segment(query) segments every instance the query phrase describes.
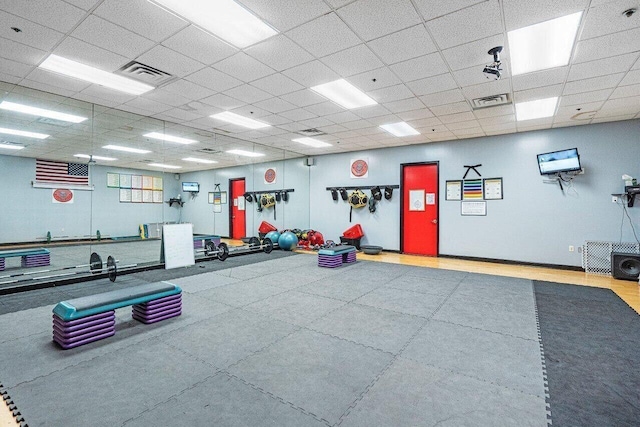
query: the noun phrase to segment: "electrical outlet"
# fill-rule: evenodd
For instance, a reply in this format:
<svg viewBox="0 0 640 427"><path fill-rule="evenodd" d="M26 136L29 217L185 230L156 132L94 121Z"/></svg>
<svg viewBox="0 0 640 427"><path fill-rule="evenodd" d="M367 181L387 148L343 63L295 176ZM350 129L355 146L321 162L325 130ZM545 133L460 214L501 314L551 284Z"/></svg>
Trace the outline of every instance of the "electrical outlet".
<svg viewBox="0 0 640 427"><path fill-rule="evenodd" d="M572 245L570 245L569 248L569 252L573 252L575 251L575 247Z"/></svg>
<svg viewBox="0 0 640 427"><path fill-rule="evenodd" d="M617 205L618 201L618 197L616 196L612 196L612 203L616 203Z"/></svg>

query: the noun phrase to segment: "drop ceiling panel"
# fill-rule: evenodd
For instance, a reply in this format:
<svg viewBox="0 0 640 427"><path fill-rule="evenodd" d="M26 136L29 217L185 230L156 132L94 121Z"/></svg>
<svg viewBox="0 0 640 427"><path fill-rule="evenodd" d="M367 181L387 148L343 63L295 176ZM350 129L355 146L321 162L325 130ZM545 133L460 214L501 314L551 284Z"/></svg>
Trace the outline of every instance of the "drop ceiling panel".
<svg viewBox="0 0 640 427"><path fill-rule="evenodd" d="M224 110L228 110L240 107L246 103L236 99L220 93L206 98L201 99L200 101L207 104Z"/></svg>
<svg viewBox="0 0 640 427"><path fill-rule="evenodd" d="M618 0L594 7L590 8L584 21L584 25L580 38L584 40L638 27L638 16L627 17L622 14L622 12L633 7L638 7L638 3L633 0Z"/></svg>
<svg viewBox="0 0 640 427"><path fill-rule="evenodd" d="M450 73L447 73L406 83L406 85L414 94L418 96L457 88L458 86L456 82Z"/></svg>
<svg viewBox="0 0 640 427"><path fill-rule="evenodd" d="M255 105L263 109L272 113L280 113L284 111L292 110L297 108L296 106L288 102L276 97L268 99L256 103Z"/></svg>
<svg viewBox="0 0 640 427"><path fill-rule="evenodd" d="M42 25L39 25L27 20L5 12L0 11L0 37L6 38L18 43L24 44L37 49L46 50L50 50L64 37L63 33L51 29ZM15 32L12 27L20 28L21 32Z"/></svg>
<svg viewBox="0 0 640 427"><path fill-rule="evenodd" d="M238 50L234 47L193 25L191 25L162 42L163 45L173 50L181 53L189 57L206 65L210 65L220 61L236 53Z"/></svg>
<svg viewBox="0 0 640 427"><path fill-rule="evenodd" d="M578 93L610 88L617 86L625 75L625 73L618 73L615 74L597 77L581 80L574 81L566 83L563 93L565 95L570 95Z"/></svg>
<svg viewBox="0 0 640 427"><path fill-rule="evenodd" d="M280 32L285 32L297 26L330 12L331 10L325 3L315 0L270 0L265 2L264 0L241 0L242 4L262 18Z"/></svg>
<svg viewBox="0 0 640 427"><path fill-rule="evenodd" d="M395 64L390 66L391 70L397 74L403 81L408 82L435 75L438 75L449 71L439 52L427 55Z"/></svg>
<svg viewBox="0 0 640 427"><path fill-rule="evenodd" d="M368 42L367 45L387 64L392 64L421 56L437 51L436 47L426 30L423 23L415 26Z"/></svg>
<svg viewBox="0 0 640 427"><path fill-rule="evenodd" d="M345 50L322 58L322 62L336 72L341 76L346 77L375 69L384 65L365 44L361 44Z"/></svg>
<svg viewBox="0 0 640 427"><path fill-rule="evenodd" d="M442 51L442 55L452 70L459 70L477 66L483 66L490 63L494 59L486 53L493 47L505 45L505 39L503 35L496 35L487 38L451 48ZM508 62L508 52L503 52L501 59L504 65Z"/></svg>
<svg viewBox="0 0 640 427"><path fill-rule="evenodd" d="M537 0L533 1L527 0L504 0L504 11L506 26L506 30L509 31L567 15L583 10L589 6L589 0L564 0L560 1L552 0Z"/></svg>
<svg viewBox="0 0 640 427"><path fill-rule="evenodd" d="M401 83L401 80L387 67L383 67L352 76L350 76L347 80L359 89L366 92L394 85Z"/></svg>
<svg viewBox="0 0 640 427"><path fill-rule="evenodd" d="M181 79L170 83L163 86L163 90L182 96L189 98L191 100L198 100L213 95L216 91L211 90L187 80Z"/></svg>
<svg viewBox="0 0 640 427"><path fill-rule="evenodd" d="M579 93L572 95L563 95L560 100L560 105L563 106L573 105L577 105L590 102L603 101L609 98L612 93L613 89L606 89L602 90L592 91L587 92Z"/></svg>
<svg viewBox="0 0 640 427"><path fill-rule="evenodd" d="M330 13L294 29L287 33L287 35L312 54L317 57L322 57L343 50L361 43L360 38L352 31L348 27L335 13Z"/></svg>
<svg viewBox="0 0 640 427"><path fill-rule="evenodd" d="M278 96L293 92L304 88L303 86L290 79L281 73L277 73L252 82L251 85L259 88L273 95Z"/></svg>
<svg viewBox="0 0 640 427"><path fill-rule="evenodd" d="M184 77L206 67L205 65L188 57L163 46L158 45L137 58L138 61L178 77Z"/></svg>
<svg viewBox="0 0 640 427"><path fill-rule="evenodd" d="M376 105L368 106L352 110L352 112L362 118L370 118L377 117L390 114L389 110L380 104ZM306 109L310 109L313 107L309 107Z"/></svg>
<svg viewBox="0 0 640 427"><path fill-rule="evenodd" d="M558 67L552 69L531 73L514 76L512 78L513 89L517 91L558 84L562 83L566 80L569 67Z"/></svg>
<svg viewBox="0 0 640 427"><path fill-rule="evenodd" d="M245 82L249 82L266 76L275 73L275 70L262 63L243 52L239 52L234 55L215 64L212 66L216 69L226 73Z"/></svg>
<svg viewBox="0 0 640 427"><path fill-rule="evenodd" d="M36 65L40 63L40 61L44 59L47 54L47 52L21 44L4 38L0 38L0 57L10 60L25 64Z"/></svg>
<svg viewBox="0 0 640 427"><path fill-rule="evenodd" d="M428 21L474 5L480 3L487 1L488 0L452 0L444 1L422 0L415 0L415 2L424 19Z"/></svg>
<svg viewBox="0 0 640 427"><path fill-rule="evenodd" d="M361 37L367 41L419 24L421 19L410 0L394 0L392 4L393 13L389 13L389 0L359 0L338 10L340 17Z"/></svg>
<svg viewBox="0 0 640 427"><path fill-rule="evenodd" d="M460 102L465 100L463 93L460 89L454 89L452 90L439 92L422 96L421 95L420 99L427 107L431 107L441 105L457 102Z"/></svg>
<svg viewBox="0 0 640 427"><path fill-rule="evenodd" d="M241 85L243 82L227 74L214 69L210 67L207 67L185 77L186 80L214 91L224 91Z"/></svg>
<svg viewBox="0 0 640 427"><path fill-rule="evenodd" d="M52 86L58 88L64 89L73 93L84 90L92 84L79 80L70 78L62 75L37 68L35 68L27 77L29 80Z"/></svg>
<svg viewBox="0 0 640 427"><path fill-rule="evenodd" d="M31 65L23 64L18 62L9 60L4 58L0 63L0 73L21 78L23 78L30 74L30 72L35 68Z"/></svg>
<svg viewBox="0 0 640 427"><path fill-rule="evenodd" d="M225 94L234 98L242 101L246 103L253 103L261 101L267 99L272 96L266 92L247 84L225 91Z"/></svg>
<svg viewBox="0 0 640 427"><path fill-rule="evenodd" d="M311 61L314 57L299 46L283 35L279 35L270 38L265 41L251 47L245 50L247 54L274 69L280 71Z"/></svg>
<svg viewBox="0 0 640 427"><path fill-rule="evenodd" d="M508 105L503 105L475 110L474 114L478 119L514 114L514 108L512 103Z"/></svg>
<svg viewBox="0 0 640 427"><path fill-rule="evenodd" d="M463 95L470 101L476 98L480 98L508 93L510 93L510 79L502 79L497 81L491 80L481 84L462 88Z"/></svg>
<svg viewBox="0 0 640 427"><path fill-rule="evenodd" d="M333 102L329 101L305 107L305 109L319 116L324 116L344 111L344 109Z"/></svg>
<svg viewBox="0 0 640 427"><path fill-rule="evenodd" d="M634 29L620 32L578 42L573 59L573 63L578 63L616 56L640 50L640 27Z"/></svg>
<svg viewBox="0 0 640 427"><path fill-rule="evenodd" d="M610 98L613 99L625 97L640 97L640 84L634 84L636 85L631 85L617 88L612 92Z"/></svg>
<svg viewBox="0 0 640 427"><path fill-rule="evenodd" d="M471 111L469 104L465 101L459 102L430 107L430 109L437 117L453 114Z"/></svg>
<svg viewBox="0 0 640 427"><path fill-rule="evenodd" d="M52 53L63 57L69 59L107 71L112 72L118 69L130 61L130 58L120 55L80 40L72 37L68 37L59 44Z"/></svg>
<svg viewBox="0 0 640 427"><path fill-rule="evenodd" d="M307 89L294 92L281 96L281 98L299 107L304 107L320 103L327 101L327 99L323 97L308 89Z"/></svg>
<svg viewBox="0 0 640 427"><path fill-rule="evenodd" d="M581 80L594 77L603 76L630 70L638 57L638 52L628 54L604 59L576 64L572 66L567 81Z"/></svg>
<svg viewBox="0 0 640 427"><path fill-rule="evenodd" d="M430 31L434 39L440 48L444 49L460 45L488 37L501 32L503 29L499 5L498 1L493 0L478 4L427 22L427 27Z"/></svg>
<svg viewBox="0 0 640 427"><path fill-rule="evenodd" d="M305 87L310 87L332 81L341 78L338 74L322 63L316 60L284 71L283 74Z"/></svg>
<svg viewBox="0 0 640 427"><path fill-rule="evenodd" d="M400 100L389 102L384 103L384 107L393 113L399 113L413 110L424 107L424 105L418 98L412 97L412 98Z"/></svg>
<svg viewBox="0 0 640 427"><path fill-rule="evenodd" d="M296 109L279 113L280 116L287 118L294 121L298 121L310 119L316 117L316 115L312 113L301 108Z"/></svg>
<svg viewBox="0 0 640 427"><path fill-rule="evenodd" d="M414 97L414 94L403 84L396 85L368 92L367 93L368 95L379 103L384 103Z"/></svg>
<svg viewBox="0 0 640 427"><path fill-rule="evenodd" d="M174 106L178 106L186 104L191 101L190 99L175 93L164 90L164 88L158 88L144 94L141 98L150 100L162 103L167 105Z"/></svg>
<svg viewBox="0 0 640 427"><path fill-rule="evenodd" d="M401 119L405 121L416 120L420 120L428 118L433 118L433 114L430 110L425 108L414 110L398 113L398 115ZM439 119L435 118L437 119L440 124Z"/></svg>
<svg viewBox="0 0 640 427"><path fill-rule="evenodd" d="M640 70L633 70L626 74L626 75L620 83L621 86L636 84L640 83Z"/></svg>
<svg viewBox="0 0 640 427"><path fill-rule="evenodd" d="M56 30L63 33L67 33L76 25L80 22L85 15L85 11L60 0L36 1L12 0L3 0L2 5L2 10Z"/></svg>

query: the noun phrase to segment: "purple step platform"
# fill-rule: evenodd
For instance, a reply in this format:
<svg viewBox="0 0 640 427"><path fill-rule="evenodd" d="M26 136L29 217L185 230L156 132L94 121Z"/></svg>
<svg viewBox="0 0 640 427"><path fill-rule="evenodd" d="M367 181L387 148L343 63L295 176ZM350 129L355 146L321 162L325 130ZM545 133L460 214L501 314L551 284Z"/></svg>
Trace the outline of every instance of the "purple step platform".
<svg viewBox="0 0 640 427"><path fill-rule="evenodd" d="M25 255L21 257L21 267L29 267L46 266L50 265L50 254L41 254L39 255Z"/></svg>
<svg viewBox="0 0 640 427"><path fill-rule="evenodd" d="M0 258L0 271L4 271L5 269L5 260L4 258Z"/></svg>
<svg viewBox="0 0 640 427"><path fill-rule="evenodd" d="M351 263L356 262L356 255L355 251L344 254L338 254L332 255L318 254L318 266L323 267L334 268L342 266L343 263Z"/></svg>
<svg viewBox="0 0 640 427"><path fill-rule="evenodd" d="M156 323L157 322L174 317L181 316L181 307L177 308L172 311L167 311L148 316L139 314L134 311L132 315L132 318L146 324Z"/></svg>
<svg viewBox="0 0 640 427"><path fill-rule="evenodd" d="M115 311L112 310L107 312L101 313L70 321L65 321L53 314L53 340L59 344L64 349L72 348L115 335Z"/></svg>
<svg viewBox="0 0 640 427"><path fill-rule="evenodd" d="M147 324L153 323L173 317L181 315L182 303L181 298L181 294L174 295L150 301L146 303L133 305L132 310L132 317L141 322Z"/></svg>

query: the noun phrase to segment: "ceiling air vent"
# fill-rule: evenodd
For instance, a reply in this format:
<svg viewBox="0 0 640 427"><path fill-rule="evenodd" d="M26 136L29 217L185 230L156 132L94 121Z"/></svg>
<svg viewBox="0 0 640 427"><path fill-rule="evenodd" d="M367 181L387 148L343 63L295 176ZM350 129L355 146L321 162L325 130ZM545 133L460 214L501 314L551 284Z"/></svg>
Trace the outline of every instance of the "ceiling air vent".
<svg viewBox="0 0 640 427"><path fill-rule="evenodd" d="M326 133L318 129L314 128L310 128L310 129L301 130L296 133L306 136L315 136L326 135Z"/></svg>
<svg viewBox="0 0 640 427"><path fill-rule="evenodd" d="M219 150L214 149L210 148L203 148L195 151L208 154L217 154L222 152Z"/></svg>
<svg viewBox="0 0 640 427"><path fill-rule="evenodd" d="M511 100L509 94L505 93L505 94L496 95L485 97L473 99L471 102L474 110L508 104L510 104Z"/></svg>
<svg viewBox="0 0 640 427"><path fill-rule="evenodd" d="M139 81L157 87L174 79L173 75L141 63L134 61L130 62L115 72L116 73Z"/></svg>

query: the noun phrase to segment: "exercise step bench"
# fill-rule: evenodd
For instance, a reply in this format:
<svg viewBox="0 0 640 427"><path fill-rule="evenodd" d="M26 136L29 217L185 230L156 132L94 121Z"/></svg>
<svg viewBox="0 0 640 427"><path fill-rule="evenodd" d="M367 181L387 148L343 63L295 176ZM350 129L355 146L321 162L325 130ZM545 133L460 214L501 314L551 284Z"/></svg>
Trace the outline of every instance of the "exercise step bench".
<svg viewBox="0 0 640 427"><path fill-rule="evenodd" d="M356 262L356 247L349 245L338 245L332 248L320 249L318 253L318 266L323 267L333 268L342 266L343 263L352 263Z"/></svg>
<svg viewBox="0 0 640 427"><path fill-rule="evenodd" d="M0 251L0 271L5 270L5 258L21 256L21 267L29 267L50 266L50 254L49 250L42 248L37 249L24 249Z"/></svg>
<svg viewBox="0 0 640 427"><path fill-rule="evenodd" d="M168 282L157 282L59 302L53 309L53 340L64 349L69 349L115 335L115 309L131 305L133 318L143 323L148 324L175 317L182 313L181 288Z"/></svg>

